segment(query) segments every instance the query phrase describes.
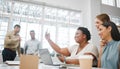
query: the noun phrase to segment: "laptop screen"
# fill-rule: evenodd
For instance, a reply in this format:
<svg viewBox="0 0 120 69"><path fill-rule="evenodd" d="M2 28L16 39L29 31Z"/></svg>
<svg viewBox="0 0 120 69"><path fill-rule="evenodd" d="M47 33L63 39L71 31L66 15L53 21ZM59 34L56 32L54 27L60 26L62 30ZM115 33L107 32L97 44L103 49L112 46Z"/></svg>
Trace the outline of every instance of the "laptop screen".
<svg viewBox="0 0 120 69"><path fill-rule="evenodd" d="M45 64L48 65L53 65L52 59L48 50L49 49L40 49L39 52L41 61Z"/></svg>

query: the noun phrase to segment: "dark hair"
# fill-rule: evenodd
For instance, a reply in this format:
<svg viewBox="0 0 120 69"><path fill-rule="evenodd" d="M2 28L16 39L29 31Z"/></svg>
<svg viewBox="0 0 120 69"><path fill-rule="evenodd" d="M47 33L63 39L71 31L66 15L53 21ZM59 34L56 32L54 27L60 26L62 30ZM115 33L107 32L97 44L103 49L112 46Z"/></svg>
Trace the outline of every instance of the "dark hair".
<svg viewBox="0 0 120 69"><path fill-rule="evenodd" d="M95 17L97 18L103 22L103 23L106 22L110 22L110 17L105 13L101 14L100 14Z"/></svg>
<svg viewBox="0 0 120 69"><path fill-rule="evenodd" d="M20 25L17 24L13 27L15 28L16 27L21 28Z"/></svg>
<svg viewBox="0 0 120 69"><path fill-rule="evenodd" d="M120 34L118 29L115 23L113 22L106 22L102 24L104 27L108 28L110 25L112 27L111 34L112 39L116 41L119 41L120 39Z"/></svg>
<svg viewBox="0 0 120 69"><path fill-rule="evenodd" d="M33 30L29 31L32 32L35 34L35 31Z"/></svg>
<svg viewBox="0 0 120 69"><path fill-rule="evenodd" d="M36 33L34 31L34 30L29 31L32 32Z"/></svg>
<svg viewBox="0 0 120 69"><path fill-rule="evenodd" d="M78 30L81 30L84 35L85 33L87 40L87 41L91 39L91 35L88 29L84 27L78 27L77 31Z"/></svg>

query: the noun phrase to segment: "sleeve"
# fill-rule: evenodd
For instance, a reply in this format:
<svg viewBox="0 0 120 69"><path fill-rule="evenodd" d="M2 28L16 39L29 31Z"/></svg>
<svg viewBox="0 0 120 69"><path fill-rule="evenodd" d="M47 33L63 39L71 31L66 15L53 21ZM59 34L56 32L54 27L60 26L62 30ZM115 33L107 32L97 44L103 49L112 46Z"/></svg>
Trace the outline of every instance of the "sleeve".
<svg viewBox="0 0 120 69"><path fill-rule="evenodd" d="M17 44L15 43L19 40L16 38L11 38L12 34L11 36L11 32L8 32L5 37L5 41L4 39L5 44Z"/></svg>
<svg viewBox="0 0 120 69"><path fill-rule="evenodd" d="M98 51L97 47L91 44L90 44L86 52L87 54L87 52L93 54L97 59L98 55Z"/></svg>
<svg viewBox="0 0 120 69"><path fill-rule="evenodd" d="M68 46L67 48L70 53L72 52L75 46L75 45L71 46Z"/></svg>
<svg viewBox="0 0 120 69"><path fill-rule="evenodd" d="M40 48L41 49L42 49L40 41L37 41L37 45L35 51L36 52L38 52Z"/></svg>

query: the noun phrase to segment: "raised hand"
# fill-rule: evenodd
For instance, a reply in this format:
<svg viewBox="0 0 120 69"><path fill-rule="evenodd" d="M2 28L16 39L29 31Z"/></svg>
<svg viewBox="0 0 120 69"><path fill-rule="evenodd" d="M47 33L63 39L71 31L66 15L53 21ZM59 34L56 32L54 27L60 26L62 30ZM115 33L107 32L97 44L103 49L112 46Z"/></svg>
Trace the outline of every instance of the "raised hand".
<svg viewBox="0 0 120 69"><path fill-rule="evenodd" d="M50 33L46 32L45 35L46 40L50 40Z"/></svg>

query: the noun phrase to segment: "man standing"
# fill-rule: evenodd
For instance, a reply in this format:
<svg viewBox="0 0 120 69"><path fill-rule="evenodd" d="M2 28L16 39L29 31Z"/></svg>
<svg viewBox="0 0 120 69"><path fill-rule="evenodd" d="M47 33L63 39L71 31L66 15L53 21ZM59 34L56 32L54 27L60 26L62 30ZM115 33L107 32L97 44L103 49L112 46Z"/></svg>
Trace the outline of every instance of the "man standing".
<svg viewBox="0 0 120 69"><path fill-rule="evenodd" d="M39 49L42 48L40 44L40 40L39 42L35 37L35 33L34 30L31 30L30 33L31 39L25 42L24 48L25 52L25 54L34 55L38 55Z"/></svg>
<svg viewBox="0 0 120 69"><path fill-rule="evenodd" d="M18 33L19 33L20 29L20 25L15 25L14 28L14 30L7 33L5 37L4 44L4 50L2 51L3 61L4 62L8 60L14 60L16 56L16 51L18 51L18 55L20 56L20 43L21 39Z"/></svg>

